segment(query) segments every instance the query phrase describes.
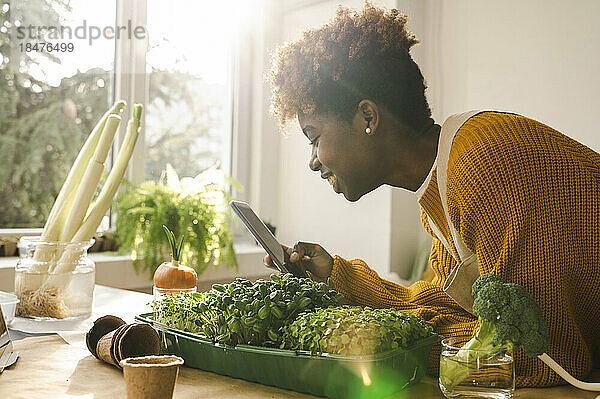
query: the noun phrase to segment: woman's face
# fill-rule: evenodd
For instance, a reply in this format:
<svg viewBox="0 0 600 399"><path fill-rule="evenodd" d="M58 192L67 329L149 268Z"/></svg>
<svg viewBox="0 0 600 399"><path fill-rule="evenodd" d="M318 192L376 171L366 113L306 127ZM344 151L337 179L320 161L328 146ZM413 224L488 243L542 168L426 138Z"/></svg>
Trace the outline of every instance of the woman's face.
<svg viewBox="0 0 600 399"><path fill-rule="evenodd" d="M315 112L310 115L299 113L298 118L301 129L310 142L311 152L309 164L310 169L320 173L321 178L326 179L336 193L342 193L348 201L356 201L365 194L373 190L382 184L380 177L379 163L377 161L377 141L375 136L370 136L365 133L366 122L358 112L350 123L341 120L332 114L322 114Z"/></svg>

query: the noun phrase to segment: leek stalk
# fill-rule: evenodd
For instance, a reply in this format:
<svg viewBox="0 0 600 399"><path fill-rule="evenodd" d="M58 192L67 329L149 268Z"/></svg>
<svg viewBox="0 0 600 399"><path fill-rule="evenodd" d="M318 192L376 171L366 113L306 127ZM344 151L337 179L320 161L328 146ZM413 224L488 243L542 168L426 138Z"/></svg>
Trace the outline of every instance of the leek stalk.
<svg viewBox="0 0 600 399"><path fill-rule="evenodd" d="M108 210L113 198L116 193L123 178L137 141L140 130L140 123L142 112L142 104L135 104L133 111L133 117L129 120L125 137L120 149L117 160L109 175L105 184L102 189L94 206L71 241L75 242L91 239L102 219Z"/></svg>
<svg viewBox="0 0 600 399"><path fill-rule="evenodd" d="M133 110L133 117L128 121L127 131L116 162L109 175L99 195L95 204L71 240L72 243L90 240L97 229L103 217L109 208L113 198L117 191L123 177L136 144L140 129L140 121L142 113L142 105L136 104ZM69 248L75 248L75 246L69 246L51 272L56 274L69 273L75 269L76 260L81 254L77 251Z"/></svg>
<svg viewBox="0 0 600 399"><path fill-rule="evenodd" d="M61 230L60 241L65 242L69 242L81 225L99 182L104 168L104 164L112 144L113 140L122 117L115 115L109 115L104 128L99 142L92 159L88 165L81 181L64 225Z"/></svg>
<svg viewBox="0 0 600 399"><path fill-rule="evenodd" d="M58 241L62 228L65 224L66 218L84 173L94 153L103 131L109 115L119 115L127 104L123 101L118 101L105 113L93 129L75 160L59 193L54 203L43 230L40 241L45 242L54 241ZM54 250L47 246L37 248L34 255L34 260L39 261L38 265L50 261L54 254ZM40 272L46 271L44 270L37 270Z"/></svg>

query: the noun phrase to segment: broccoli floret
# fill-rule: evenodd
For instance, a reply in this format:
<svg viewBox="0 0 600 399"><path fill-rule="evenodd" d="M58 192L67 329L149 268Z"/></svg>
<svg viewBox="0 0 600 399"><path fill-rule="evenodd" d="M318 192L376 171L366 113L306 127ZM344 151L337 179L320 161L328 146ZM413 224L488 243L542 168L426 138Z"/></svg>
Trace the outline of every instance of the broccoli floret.
<svg viewBox="0 0 600 399"><path fill-rule="evenodd" d="M491 282L498 282L505 283L504 279L500 276L495 274L490 273L479 276L472 286L472 297L476 298L481 288Z"/></svg>
<svg viewBox="0 0 600 399"><path fill-rule="evenodd" d="M500 345L507 344L513 345L514 349L523 348L527 356L539 356L548 349L548 338L546 325L542 318L540 308L533 298L520 284L506 283L501 279L489 279L488 283L478 287L476 292L474 288L474 298L473 311L479 317L480 329L482 324L488 324L492 327L490 331L493 335L493 345Z"/></svg>
<svg viewBox="0 0 600 399"><path fill-rule="evenodd" d="M472 286L472 293L474 298L473 311L479 318L479 326L474 337L463 346L456 355L457 362L448 362L440 370L441 382L449 391L472 372L465 364L470 354L469 350L485 351L491 355L500 352L506 345L514 349L523 348L527 356L537 356L542 354L548 349L548 338L546 325L541 316L540 308L530 294L520 284L506 283L500 276L492 274L486 274L479 277Z"/></svg>

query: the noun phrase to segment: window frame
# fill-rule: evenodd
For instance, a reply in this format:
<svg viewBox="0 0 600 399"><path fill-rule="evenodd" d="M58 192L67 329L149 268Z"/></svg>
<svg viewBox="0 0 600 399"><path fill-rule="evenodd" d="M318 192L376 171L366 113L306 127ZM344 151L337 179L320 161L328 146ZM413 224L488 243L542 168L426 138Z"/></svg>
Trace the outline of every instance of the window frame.
<svg viewBox="0 0 600 399"><path fill-rule="evenodd" d="M283 7L278 0L258 0L254 11L259 18L252 18L254 24L239 31L234 44L230 71L231 81L230 133L228 137L229 151L228 162L224 162L222 168L242 185L243 191L232 190L230 194L234 198L249 202L257 213L267 221L276 221L278 207L277 188L279 181L279 134L275 118L269 113L271 89L263 78L263 72L270 66L270 52L278 44L280 36L279 28L268 24L283 14ZM146 58L147 40L131 40L122 38L117 41L115 55L115 98L124 99L130 104L137 103L147 104L149 97L149 80L146 71ZM117 24L127 24L130 18L134 26L147 26L147 0L136 0L134 7L129 0L117 0ZM137 184L145 180L145 139L144 120L142 120L142 130L126 176L132 183ZM234 241L238 243L256 245L240 223L233 223ZM120 145L124 134L123 129L116 142Z"/></svg>

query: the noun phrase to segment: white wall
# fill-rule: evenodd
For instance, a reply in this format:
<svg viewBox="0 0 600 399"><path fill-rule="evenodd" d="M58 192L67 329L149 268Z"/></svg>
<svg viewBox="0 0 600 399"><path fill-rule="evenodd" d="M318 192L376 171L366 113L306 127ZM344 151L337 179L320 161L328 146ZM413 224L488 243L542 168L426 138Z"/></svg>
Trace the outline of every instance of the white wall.
<svg viewBox="0 0 600 399"><path fill-rule="evenodd" d="M318 173L310 171L308 167L309 153L309 146L297 123L291 123L288 136L280 138L279 201L279 210L277 221L279 227L278 236L282 242L292 244L297 241L318 242L332 254L339 254L347 258L361 257L375 269L383 273L389 271L390 257L390 232L391 194L389 188L383 188L362 198L359 202L351 203L335 193L327 182L321 179ZM307 28L320 26L334 16L338 1L323 1L321 2L287 2L281 22L283 41L294 40ZM356 0L340 2L349 7L362 7L363 1ZM389 7L395 5L394 1L381 1L373 3Z"/></svg>
<svg viewBox="0 0 600 399"><path fill-rule="evenodd" d="M437 25L437 29L430 29L430 33L438 33L433 37L423 37L423 46L431 45L441 50L437 59L428 59L427 77L439 100L433 104L439 121L451 114L471 109L494 108L513 111L541 121L578 140L596 150L600 150L600 136L593 117L600 109L598 94L600 87L600 2L595 0L573 2L554 0L456 1L426 0L429 23Z"/></svg>
<svg viewBox="0 0 600 399"><path fill-rule="evenodd" d="M516 112L543 122L599 151L600 137L592 116L600 110L599 88L600 52L600 1L593 0L573 2L554 0L519 1L463 0L391 0L374 4L398 8L409 15L409 27L422 42L413 48L413 56L422 69L429 87L427 94L436 122L441 123L451 114L472 109L492 108ZM361 257L379 272L396 271L404 278L425 234L420 224L417 205L411 192L383 187L352 204L333 192L330 187L308 168L309 146L296 125L289 136L279 138L279 159L276 222L282 242L292 243L298 240L318 242L333 253L348 257ZM287 1L280 27L283 40L293 40L305 28L322 24L334 15L337 1ZM345 1L344 5L361 8L363 1Z"/></svg>

